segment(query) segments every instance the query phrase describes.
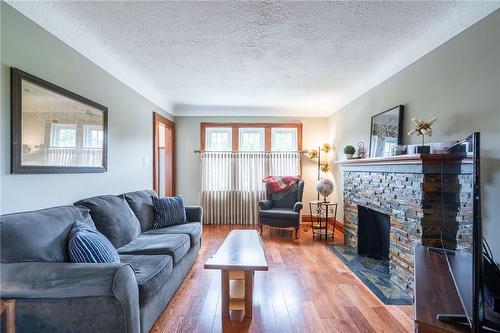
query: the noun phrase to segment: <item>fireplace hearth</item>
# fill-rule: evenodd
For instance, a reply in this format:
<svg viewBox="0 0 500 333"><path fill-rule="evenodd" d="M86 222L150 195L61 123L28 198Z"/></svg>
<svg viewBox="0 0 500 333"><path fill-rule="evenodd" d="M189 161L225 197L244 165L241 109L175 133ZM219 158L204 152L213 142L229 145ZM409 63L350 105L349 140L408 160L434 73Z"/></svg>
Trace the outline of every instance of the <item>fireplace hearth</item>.
<svg viewBox="0 0 500 333"><path fill-rule="evenodd" d="M357 250L359 255L383 260L389 260L390 238L390 216L388 215L360 205L358 205L358 248Z"/></svg>

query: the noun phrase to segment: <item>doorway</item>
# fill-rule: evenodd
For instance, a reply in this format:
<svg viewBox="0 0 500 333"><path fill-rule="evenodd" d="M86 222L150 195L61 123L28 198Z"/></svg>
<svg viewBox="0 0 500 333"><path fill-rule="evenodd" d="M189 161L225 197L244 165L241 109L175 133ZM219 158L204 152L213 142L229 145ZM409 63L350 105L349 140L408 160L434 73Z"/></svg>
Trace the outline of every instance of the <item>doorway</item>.
<svg viewBox="0 0 500 333"><path fill-rule="evenodd" d="M153 112L154 120L153 125L154 137L153 172L153 187L160 197L171 196L175 196L175 123L155 112Z"/></svg>

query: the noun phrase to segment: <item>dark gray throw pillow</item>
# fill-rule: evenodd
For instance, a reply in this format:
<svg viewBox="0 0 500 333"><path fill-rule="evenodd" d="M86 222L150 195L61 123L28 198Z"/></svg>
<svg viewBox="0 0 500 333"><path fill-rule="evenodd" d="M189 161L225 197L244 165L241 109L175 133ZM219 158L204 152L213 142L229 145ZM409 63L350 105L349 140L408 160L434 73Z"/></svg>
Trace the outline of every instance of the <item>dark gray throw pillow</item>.
<svg viewBox="0 0 500 333"><path fill-rule="evenodd" d="M138 191L125 193L123 195L130 207L133 211L141 224L142 232L145 232L149 230L153 227L155 220L155 215L153 205L152 197L157 197L156 191L148 190L142 190Z"/></svg>
<svg viewBox="0 0 500 333"><path fill-rule="evenodd" d="M107 237L114 246L118 248L129 243L137 237L141 232L141 226L137 218L123 197L112 195L104 195L80 200L74 204L88 208L97 230Z"/></svg>
<svg viewBox="0 0 500 333"><path fill-rule="evenodd" d="M171 197L167 197L159 198L154 196L152 197L155 214L155 224L153 225L153 229L156 229L178 224L182 224L186 222L186 214L182 196Z"/></svg>

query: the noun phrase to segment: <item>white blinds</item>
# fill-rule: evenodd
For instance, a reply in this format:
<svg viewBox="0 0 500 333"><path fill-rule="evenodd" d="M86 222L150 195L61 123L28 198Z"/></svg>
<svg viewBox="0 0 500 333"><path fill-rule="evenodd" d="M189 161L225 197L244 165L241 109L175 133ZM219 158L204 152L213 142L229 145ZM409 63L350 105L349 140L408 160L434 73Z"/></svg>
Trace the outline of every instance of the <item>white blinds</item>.
<svg viewBox="0 0 500 333"><path fill-rule="evenodd" d="M300 153L296 152L270 153L235 153L207 152L201 154L201 189L201 203L204 209L204 219L207 224L258 224L258 201L265 198L265 191L262 179L269 175L280 176L300 174Z"/></svg>

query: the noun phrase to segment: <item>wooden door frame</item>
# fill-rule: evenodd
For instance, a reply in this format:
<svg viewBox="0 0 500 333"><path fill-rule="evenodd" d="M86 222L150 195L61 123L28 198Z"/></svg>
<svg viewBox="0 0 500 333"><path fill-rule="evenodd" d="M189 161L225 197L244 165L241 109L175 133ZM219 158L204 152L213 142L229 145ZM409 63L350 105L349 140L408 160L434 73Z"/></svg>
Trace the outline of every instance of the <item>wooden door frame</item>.
<svg viewBox="0 0 500 333"><path fill-rule="evenodd" d="M170 128L172 132L172 187L173 195L175 195L175 182L176 168L175 161L176 163L175 144L175 123L163 116L156 112L153 112L153 189L159 194L158 164L159 156L158 152L159 144L158 146L159 132L158 123L162 123L166 127ZM165 183L165 188L167 188L167 183Z"/></svg>

